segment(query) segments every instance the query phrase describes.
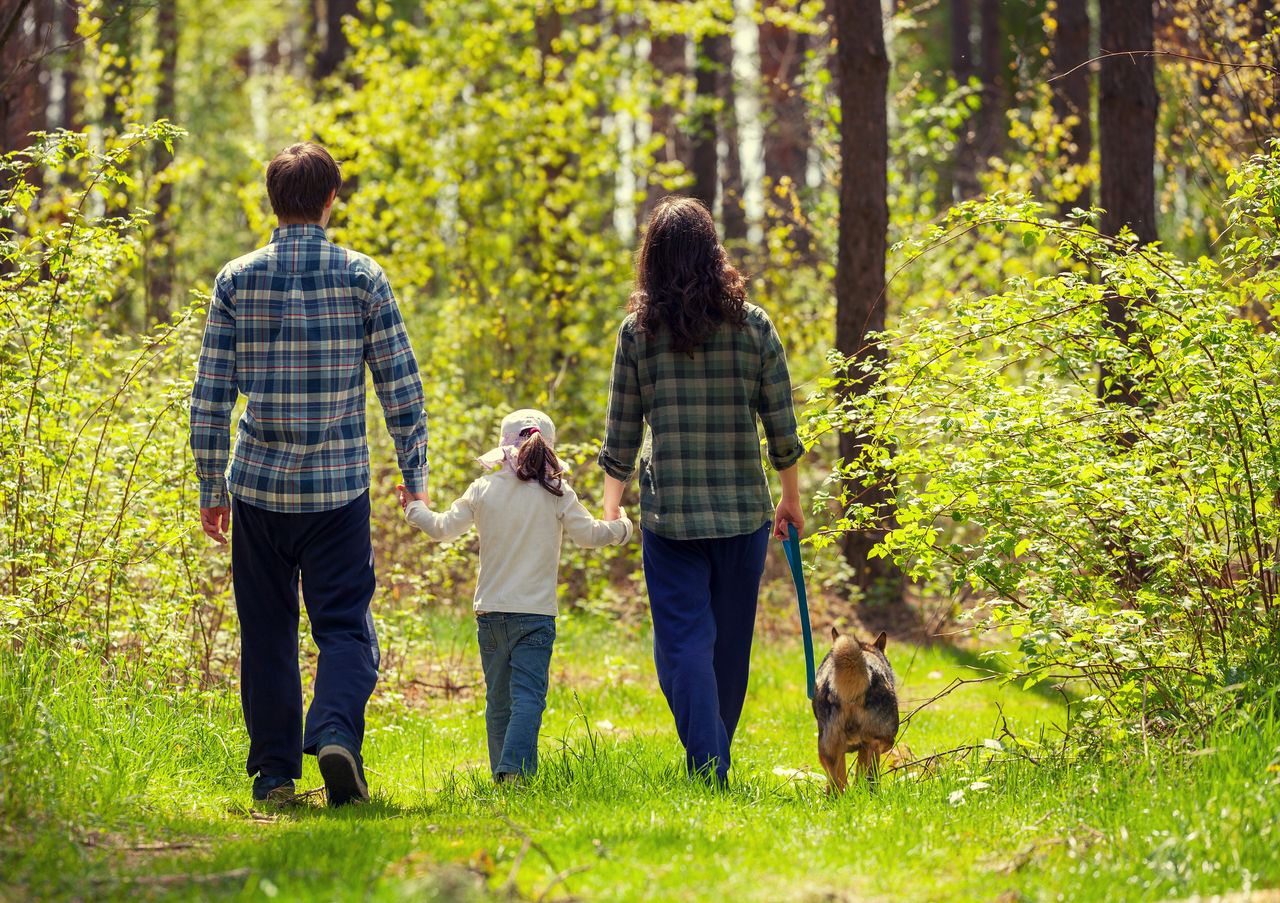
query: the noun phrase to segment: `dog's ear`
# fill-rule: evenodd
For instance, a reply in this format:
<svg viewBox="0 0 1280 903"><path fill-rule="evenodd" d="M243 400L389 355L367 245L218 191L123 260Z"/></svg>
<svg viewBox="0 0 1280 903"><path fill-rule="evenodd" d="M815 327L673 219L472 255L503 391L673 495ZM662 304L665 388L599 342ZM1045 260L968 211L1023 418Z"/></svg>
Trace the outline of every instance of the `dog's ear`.
<svg viewBox="0 0 1280 903"><path fill-rule="evenodd" d="M840 635L837 628L833 625L831 629L832 639L833 643Z"/></svg>
<svg viewBox="0 0 1280 903"><path fill-rule="evenodd" d="M881 631L874 642L875 647L883 653L886 647L887 637L886 632Z"/></svg>

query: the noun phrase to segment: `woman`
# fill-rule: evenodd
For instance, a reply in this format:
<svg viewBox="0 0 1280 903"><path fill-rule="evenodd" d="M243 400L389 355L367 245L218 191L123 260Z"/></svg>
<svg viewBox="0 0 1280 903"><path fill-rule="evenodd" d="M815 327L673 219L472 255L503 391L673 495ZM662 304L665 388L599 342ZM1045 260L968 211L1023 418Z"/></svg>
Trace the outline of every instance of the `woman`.
<svg viewBox="0 0 1280 903"><path fill-rule="evenodd" d="M598 460L606 472L605 519L615 516L639 454L643 564L654 626L658 680L672 711L690 772L724 782L731 763L730 748L746 694L757 597L772 523L774 536L785 536L788 524L803 527L796 466L804 451L797 434L786 354L766 312L746 301L745 280L729 262L708 210L697 200L668 197L654 210L637 256L636 287L619 332L613 367L605 441ZM757 416L764 427L770 460L781 478L782 496L775 513L761 461ZM640 455L644 425L648 425L651 440Z"/></svg>

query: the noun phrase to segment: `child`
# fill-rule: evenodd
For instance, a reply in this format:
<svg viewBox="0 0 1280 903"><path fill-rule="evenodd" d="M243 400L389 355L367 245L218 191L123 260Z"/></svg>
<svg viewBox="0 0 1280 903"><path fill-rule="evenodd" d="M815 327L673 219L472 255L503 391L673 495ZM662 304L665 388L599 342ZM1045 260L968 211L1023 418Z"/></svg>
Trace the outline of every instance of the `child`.
<svg viewBox="0 0 1280 903"><path fill-rule="evenodd" d="M615 521L594 520L564 480L562 468L553 450L556 428L541 411L525 409L508 414L502 421L500 445L478 459L492 470L476 480L445 513L432 512L422 501L408 501L402 485L398 491L407 521L440 542L456 539L474 523L480 536L480 566L474 598L483 671L486 684L486 721L491 772L497 782L515 781L521 774L533 775L537 765L537 740L547 692L549 663L555 634L556 586L562 531L582 547L593 548L627 543L633 526L623 511Z"/></svg>

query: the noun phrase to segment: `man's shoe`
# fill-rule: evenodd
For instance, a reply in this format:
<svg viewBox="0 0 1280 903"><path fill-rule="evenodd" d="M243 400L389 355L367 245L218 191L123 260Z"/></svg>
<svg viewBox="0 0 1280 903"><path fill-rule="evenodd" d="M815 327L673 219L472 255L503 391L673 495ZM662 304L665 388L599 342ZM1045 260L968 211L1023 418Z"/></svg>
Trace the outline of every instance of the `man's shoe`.
<svg viewBox="0 0 1280 903"><path fill-rule="evenodd" d="M330 806L340 806L353 802L366 802L370 799L364 776L360 754L337 739L327 741L319 746L317 754L319 768L323 778Z"/></svg>
<svg viewBox="0 0 1280 903"><path fill-rule="evenodd" d="M260 775L254 778L252 795L254 802L275 805L286 805L293 802L295 795L295 787L293 779L279 776Z"/></svg>

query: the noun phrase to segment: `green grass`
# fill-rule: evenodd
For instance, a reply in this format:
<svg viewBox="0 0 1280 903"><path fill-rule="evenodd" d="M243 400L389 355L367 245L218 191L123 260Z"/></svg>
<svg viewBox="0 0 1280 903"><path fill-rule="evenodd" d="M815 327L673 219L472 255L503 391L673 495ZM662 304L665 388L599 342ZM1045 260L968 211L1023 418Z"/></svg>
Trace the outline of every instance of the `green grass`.
<svg viewBox="0 0 1280 903"><path fill-rule="evenodd" d="M201 696L172 694L140 677L108 679L96 663L64 655L0 652L0 897L139 899L165 896L348 900L477 899L502 896L509 886L526 897L667 900L992 899L1011 891L1028 899L1158 899L1280 885L1280 726L1271 721L1231 736L1209 737L1203 755L1135 754L1129 764L1036 765L1006 757L945 764L934 773L898 772L871 795L859 789L838 800L826 797L820 783L792 773L816 768L813 721L803 691L802 656L792 640L759 638L730 791L719 793L686 780L664 700L656 688L646 632L623 632L591 617L562 618L537 780L522 788L494 788L485 771L482 694L467 689L451 695L417 684L478 684L472 621L442 616L431 622L432 650L404 666L401 694L381 689L371 710L366 752L374 803L334 813L317 806L267 820L253 816L241 764L246 743L233 690ZM904 737L916 757L992 737L1004 724L1016 735L1034 737L1063 718L1054 698L987 683L963 686L916 715ZM891 646L906 708L972 671L972 657L956 650ZM301 786L320 786L311 761Z"/></svg>

